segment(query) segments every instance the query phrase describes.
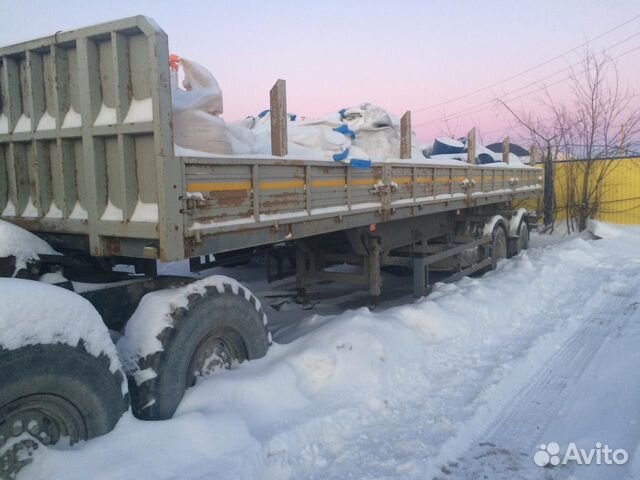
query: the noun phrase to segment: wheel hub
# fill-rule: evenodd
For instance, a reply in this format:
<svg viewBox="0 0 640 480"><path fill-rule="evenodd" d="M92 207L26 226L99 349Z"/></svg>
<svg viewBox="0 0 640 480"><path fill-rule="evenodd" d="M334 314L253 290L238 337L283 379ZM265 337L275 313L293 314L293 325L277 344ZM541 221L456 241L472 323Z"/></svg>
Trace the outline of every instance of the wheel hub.
<svg viewBox="0 0 640 480"><path fill-rule="evenodd" d="M69 402L61 397L48 394L37 394L18 399L0 408L0 418L4 419L0 425L0 476L11 478L23 467L32 461L33 452L37 449L40 444L46 445L55 444L62 438L68 438L71 444L88 437L86 427L79 411Z"/></svg>

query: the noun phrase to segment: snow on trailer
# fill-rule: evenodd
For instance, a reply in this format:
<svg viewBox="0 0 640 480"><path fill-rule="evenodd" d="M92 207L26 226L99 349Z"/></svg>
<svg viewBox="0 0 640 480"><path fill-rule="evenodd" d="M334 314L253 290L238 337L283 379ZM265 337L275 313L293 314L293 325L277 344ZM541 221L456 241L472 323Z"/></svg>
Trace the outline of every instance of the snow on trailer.
<svg viewBox="0 0 640 480"><path fill-rule="evenodd" d="M0 275L53 283L90 301L116 340L125 368L112 371L104 355L94 355L91 335L80 328L71 342L60 342L70 324L54 321L43 330L52 335L33 337L38 343L14 342L0 349L0 363L10 365L13 373L1 378L0 416L0 472L13 475L30 460L25 457L40 445L54 444L66 436L73 442L111 431L130 399L133 414L142 419L169 419L187 391L201 377L240 362L264 357L272 341L262 304L246 286L226 277L198 280L158 275L158 262L189 259L192 272L212 266L205 257L243 250L243 259L251 258L256 246L296 260L288 272L278 266L277 277L295 274L300 301L313 281L326 280L368 286L373 304L382 295L382 267L412 268L414 294L421 297L431 289L430 270L452 270L448 282L495 267L499 259L515 255L528 246L530 215L514 208L512 202L533 197L541 191L540 171L509 160L483 165L484 148L476 142L474 128L464 143L463 159L425 157L411 139L410 111L397 121L370 103L339 111L338 119L298 120L286 110L285 82L279 79L271 93L271 108L248 126L228 125L218 117L223 105L215 99L219 86L194 63L182 62L190 71L185 92L176 91L176 76L170 73L167 35L150 19L139 16L0 48L0 218L13 226L0 225L0 234L13 234L11 242L0 237ZM196 83L210 92L190 105L189 91ZM41 428L26 431L22 426L46 424L52 427L42 436ZM353 273L332 269L339 262L355 266ZM121 374L127 374L130 398L120 388ZM220 138L195 133L213 128L221 133ZM133 268L135 274L113 269L117 264ZM233 156L243 141L246 152ZM325 145L318 153L309 145Z"/></svg>

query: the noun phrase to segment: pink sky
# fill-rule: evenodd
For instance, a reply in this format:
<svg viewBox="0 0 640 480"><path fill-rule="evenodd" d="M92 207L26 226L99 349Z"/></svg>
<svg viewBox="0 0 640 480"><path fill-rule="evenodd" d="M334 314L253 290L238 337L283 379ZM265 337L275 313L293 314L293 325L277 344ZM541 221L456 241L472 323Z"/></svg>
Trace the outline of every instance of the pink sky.
<svg viewBox="0 0 640 480"><path fill-rule="evenodd" d="M486 144L508 133L517 138L511 118L495 106L481 104L551 74L578 60L577 51L499 86L435 108L419 110L494 83L581 44L640 13L638 0L607 2L587 0L516 2L506 0L478 2L404 1L392 2L328 0L322 2L280 1L193 1L181 3L173 1L113 1L104 3L69 0L62 9L56 0L23 0L18 9L12 0L0 0L0 14L3 18L0 45L135 14L145 14L155 19L168 33L171 51L204 64L215 74L223 90L226 120L232 120L255 114L268 107L268 91L278 77L287 80L289 110L300 115L316 116L367 101L377 104L397 114L414 109L413 124L420 141L427 141L444 132L462 136L475 124ZM611 46L640 31L640 18L592 43L596 49ZM623 81L636 81L640 66L640 49L618 59ZM538 94L510 102L518 109L536 111ZM616 55L640 46L640 34L611 49ZM551 88L554 94L568 97L565 82ZM464 115L445 123L443 116L467 110ZM566 72L546 80L547 85L566 78ZM533 85L512 96L535 90ZM46 15L32 14L45 11Z"/></svg>

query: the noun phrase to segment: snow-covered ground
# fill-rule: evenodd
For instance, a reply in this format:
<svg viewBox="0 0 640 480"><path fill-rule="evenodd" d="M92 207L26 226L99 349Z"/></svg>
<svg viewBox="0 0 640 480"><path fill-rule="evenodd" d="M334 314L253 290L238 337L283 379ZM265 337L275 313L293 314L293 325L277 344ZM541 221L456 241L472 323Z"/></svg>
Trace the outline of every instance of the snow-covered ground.
<svg viewBox="0 0 640 480"><path fill-rule="evenodd" d="M467 278L453 285L438 285L430 297L373 311L363 308L332 315L313 315L323 308L308 311L283 303L274 318L305 318L276 332L275 339L289 343L275 344L267 357L211 376L189 391L172 421L142 422L127 413L112 433L69 449L45 450L20 475L26 479L186 479L413 478L640 478L640 229L608 229L601 240L591 240L587 235L564 238L554 243L533 241L533 248L481 278ZM541 443L558 442L562 447L573 441L581 448L592 449L596 441L629 452L627 465L537 467L532 458Z"/></svg>

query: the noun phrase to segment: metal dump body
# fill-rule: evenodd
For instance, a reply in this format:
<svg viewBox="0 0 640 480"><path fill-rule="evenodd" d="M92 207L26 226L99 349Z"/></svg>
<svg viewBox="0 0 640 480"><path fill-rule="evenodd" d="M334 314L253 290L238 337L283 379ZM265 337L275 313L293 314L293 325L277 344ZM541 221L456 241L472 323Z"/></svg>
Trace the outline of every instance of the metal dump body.
<svg viewBox="0 0 640 480"><path fill-rule="evenodd" d="M530 197L541 191L540 169L467 166L432 166L408 161L374 164L371 169L354 169L339 163L271 158L199 157L175 157L172 137L167 35L147 17L133 17L0 49L0 216L27 229L98 256L156 257L167 261L281 241L431 213Z"/></svg>

